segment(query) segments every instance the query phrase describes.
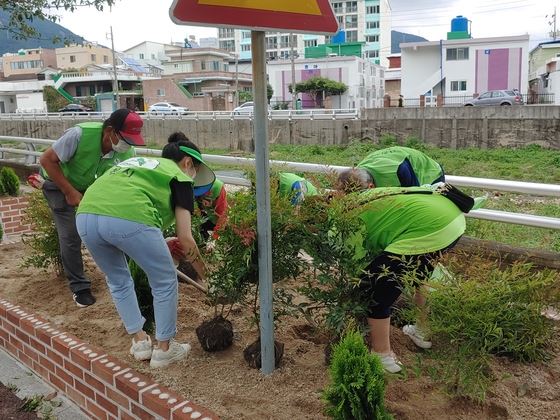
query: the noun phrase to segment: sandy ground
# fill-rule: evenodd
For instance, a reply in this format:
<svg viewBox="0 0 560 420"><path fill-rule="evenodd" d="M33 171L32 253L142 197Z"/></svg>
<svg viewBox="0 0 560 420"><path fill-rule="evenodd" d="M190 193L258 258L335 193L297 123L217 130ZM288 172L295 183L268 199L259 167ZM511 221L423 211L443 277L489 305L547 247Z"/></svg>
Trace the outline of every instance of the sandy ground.
<svg viewBox="0 0 560 420"><path fill-rule="evenodd" d="M57 324L62 328L124 360L139 371L150 374L157 380L187 397L212 409L224 419L322 419L324 406L320 399L320 392L328 384L328 375L324 360L324 344L315 344L315 339L297 333L305 323L302 319L285 319L276 332L276 339L285 343L284 359L280 368L267 377L246 365L242 354L243 348L257 338L258 332L247 320L248 313L237 311L230 316L235 328L234 346L227 351L216 354L207 354L200 348L194 329L213 314L212 310L204 304L201 292L184 284L180 285L179 330L178 340L191 342L193 348L188 358L172 369L161 371L150 371L148 364L134 361L128 354L130 340L123 328L112 303L103 277L93 264L88 263L88 273L93 281L93 291L97 298L97 304L85 309L79 309L74 305L65 279L34 269L21 269L20 264L27 250L22 243L0 245L0 296L22 305ZM442 388L426 376L388 377L387 406L397 419L560 419L560 354L557 343L551 343L556 349L554 359L544 364L525 365L512 363L504 359L494 359L492 367L498 379L484 404L449 397ZM393 329L392 336L394 350L405 364L413 366L417 349L399 330Z"/></svg>

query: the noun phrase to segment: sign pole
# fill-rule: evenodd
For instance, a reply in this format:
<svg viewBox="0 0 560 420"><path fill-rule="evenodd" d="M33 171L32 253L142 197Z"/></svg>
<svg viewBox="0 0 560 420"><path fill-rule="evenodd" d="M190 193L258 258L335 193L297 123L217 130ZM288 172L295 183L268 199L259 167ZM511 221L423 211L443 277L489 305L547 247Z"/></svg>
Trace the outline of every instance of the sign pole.
<svg viewBox="0 0 560 420"><path fill-rule="evenodd" d="M269 156L268 133L268 111L267 88L265 32L261 31L251 31L254 105L254 136L256 171L257 226L260 308L260 334L262 373L266 375L271 374L275 367L273 308L272 285L272 272L270 194Z"/></svg>

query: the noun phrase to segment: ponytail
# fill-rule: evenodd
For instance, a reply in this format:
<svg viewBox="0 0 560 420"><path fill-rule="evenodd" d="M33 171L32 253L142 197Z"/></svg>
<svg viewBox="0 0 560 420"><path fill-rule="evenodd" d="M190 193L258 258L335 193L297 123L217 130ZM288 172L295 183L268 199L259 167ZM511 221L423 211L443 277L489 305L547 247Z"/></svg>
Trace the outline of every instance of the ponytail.
<svg viewBox="0 0 560 420"><path fill-rule="evenodd" d="M187 147L185 148L193 149L200 154L200 149L192 142L191 142L183 132L173 132L168 138L168 144L163 148L162 153L162 157L165 158L170 159L176 162L180 162L184 157L189 155L180 149L180 146Z"/></svg>

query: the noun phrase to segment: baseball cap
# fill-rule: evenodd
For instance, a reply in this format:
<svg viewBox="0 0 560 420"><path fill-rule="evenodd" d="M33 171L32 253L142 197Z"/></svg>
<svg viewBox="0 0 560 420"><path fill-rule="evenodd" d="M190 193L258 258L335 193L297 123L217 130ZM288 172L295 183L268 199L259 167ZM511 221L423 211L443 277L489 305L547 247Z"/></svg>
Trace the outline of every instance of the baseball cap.
<svg viewBox="0 0 560 420"><path fill-rule="evenodd" d="M208 192L211 189L216 177L214 173L207 165L204 161L200 152L192 148L184 146L179 146L180 150L190 156L198 162L197 173L194 179L194 193L195 197L201 196Z"/></svg>
<svg viewBox="0 0 560 420"><path fill-rule="evenodd" d="M128 144L135 146L145 146L145 142L141 134L141 132L143 125L143 120L138 114L125 108L119 109L113 112L108 119L109 124L113 127Z"/></svg>

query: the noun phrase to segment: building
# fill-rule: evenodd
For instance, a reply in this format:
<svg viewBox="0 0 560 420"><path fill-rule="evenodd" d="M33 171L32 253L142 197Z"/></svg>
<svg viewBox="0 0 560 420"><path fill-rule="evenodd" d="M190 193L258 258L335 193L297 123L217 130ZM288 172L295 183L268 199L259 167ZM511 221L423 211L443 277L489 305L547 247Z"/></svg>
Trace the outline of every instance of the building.
<svg viewBox="0 0 560 420"><path fill-rule="evenodd" d="M168 58L165 54L165 44L149 41L145 41L127 49L121 53L126 57L134 59L143 65L148 66L160 66L162 62L168 60Z"/></svg>
<svg viewBox="0 0 560 420"><path fill-rule="evenodd" d="M350 42L364 42L364 56L377 64L387 65L386 57L390 54L391 44L391 9L389 0L360 0L346 1L330 0L331 4L341 27L345 32L345 41ZM291 35L288 33L267 33L266 39L267 57L269 61L289 58L292 44L299 57L303 57L306 47L314 47L326 43L330 43L332 38L318 35L304 34ZM238 54L241 60L251 58L251 34L249 30L237 30L229 28L219 28L218 34L219 48Z"/></svg>
<svg viewBox="0 0 560 420"><path fill-rule="evenodd" d="M90 65L106 65L112 63L112 50L94 43L89 43L82 45L73 45L56 49L56 67L63 70L78 70Z"/></svg>
<svg viewBox="0 0 560 420"><path fill-rule="evenodd" d="M48 85L52 86L54 84L53 80L29 80L27 81L0 82L0 114L5 113L45 112L47 111L47 107L43 97L43 88Z"/></svg>
<svg viewBox="0 0 560 420"><path fill-rule="evenodd" d="M38 48L34 49L20 50L16 53L7 53L2 56L2 67L4 76L4 79L12 80L35 79L38 72L39 72L46 67L57 67L55 49L48 49Z"/></svg>
<svg viewBox="0 0 560 420"><path fill-rule="evenodd" d="M551 72L551 66L555 67L556 59L560 57L560 40L554 40L556 41L545 42L541 43L529 52L529 97L531 94L544 94L551 93L549 75L557 70L555 69Z"/></svg>
<svg viewBox="0 0 560 420"><path fill-rule="evenodd" d="M455 97L471 97L489 90L516 89L523 93L527 93L528 81L528 59L529 35L507 37L450 39L431 42L418 42L401 44L401 92L405 99L414 99L424 95L431 97L442 94L445 98Z"/></svg>
<svg viewBox="0 0 560 420"><path fill-rule="evenodd" d="M188 48L172 45L166 45L165 53L169 60L162 63L164 74L163 79L144 81L143 86L144 99L147 106L157 102L175 102L192 110L203 111L230 111L237 105L237 98L236 91L252 90L252 75L241 71L247 67L246 64L230 65L236 61L232 54L223 50L212 48Z"/></svg>
<svg viewBox="0 0 560 420"><path fill-rule="evenodd" d="M368 60L354 56L328 56L319 58L294 60L295 72L295 82L298 83L317 76L328 78L347 85L348 89L343 95L331 97L325 103L325 107L333 109L360 108L371 108L383 106L384 86L384 69ZM289 86L292 82L291 60L276 60L268 63L267 67L270 83L274 92L271 104L289 104L292 100L292 96L289 90ZM304 93L301 97L303 108L312 108L317 107L312 97Z"/></svg>
<svg viewBox="0 0 560 420"><path fill-rule="evenodd" d="M200 48L219 48L219 44L218 39L217 37L208 37L204 38L200 38L199 42Z"/></svg>
<svg viewBox="0 0 560 420"><path fill-rule="evenodd" d="M392 54L388 57L389 65L385 72L385 94L391 98L391 105L398 105L398 100L401 94L401 54L400 53L396 54Z"/></svg>

